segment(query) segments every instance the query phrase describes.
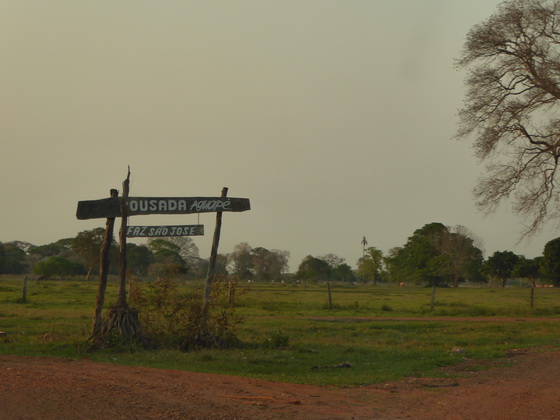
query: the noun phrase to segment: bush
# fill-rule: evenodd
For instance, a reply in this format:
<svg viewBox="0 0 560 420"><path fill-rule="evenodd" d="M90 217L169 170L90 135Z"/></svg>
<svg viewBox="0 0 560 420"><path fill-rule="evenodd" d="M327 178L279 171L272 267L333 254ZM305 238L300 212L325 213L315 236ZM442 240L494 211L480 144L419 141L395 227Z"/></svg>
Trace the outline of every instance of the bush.
<svg viewBox="0 0 560 420"><path fill-rule="evenodd" d="M265 340L262 347L273 349L283 349L289 347L289 336L284 334L280 331L278 331Z"/></svg>
<svg viewBox="0 0 560 420"><path fill-rule="evenodd" d="M131 280L130 302L138 309L140 321L144 332L150 343L155 347L174 348L180 347L184 350L192 350L200 348L227 348L236 345L238 341L235 331L235 327L241 320L235 313L235 296L237 285L233 278L225 277L213 281L212 295L206 329L202 329L202 311L203 294L201 289L188 294L179 292L176 282L168 278L160 278L156 281L143 284L135 279Z"/></svg>

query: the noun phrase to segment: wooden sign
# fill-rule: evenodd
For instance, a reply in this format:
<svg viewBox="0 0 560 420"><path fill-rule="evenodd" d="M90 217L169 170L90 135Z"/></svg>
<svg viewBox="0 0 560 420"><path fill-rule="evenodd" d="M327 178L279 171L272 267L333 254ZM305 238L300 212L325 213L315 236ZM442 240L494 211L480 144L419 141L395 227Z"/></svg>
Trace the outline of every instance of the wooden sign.
<svg viewBox="0 0 560 420"><path fill-rule="evenodd" d="M161 237L184 236L204 236L204 225L170 225L168 226L127 226L127 237Z"/></svg>
<svg viewBox="0 0 560 420"><path fill-rule="evenodd" d="M167 197L159 198L129 197L127 200L127 212L129 216L159 214L185 214L215 212L240 212L250 210L250 201L246 198L214 197L191 197L181 198ZM106 199L83 201L78 201L77 218L81 220L97 218L112 218L121 216L120 203L120 198L106 198Z"/></svg>

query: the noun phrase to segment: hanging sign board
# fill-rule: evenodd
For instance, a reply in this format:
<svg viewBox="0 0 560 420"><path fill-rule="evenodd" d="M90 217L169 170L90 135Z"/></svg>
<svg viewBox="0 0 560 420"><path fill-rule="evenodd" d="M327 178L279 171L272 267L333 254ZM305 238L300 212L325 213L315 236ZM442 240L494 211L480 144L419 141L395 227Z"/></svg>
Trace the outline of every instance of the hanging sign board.
<svg viewBox="0 0 560 420"><path fill-rule="evenodd" d="M185 236L204 236L204 225L169 225L167 226L127 226L127 237L162 237Z"/></svg>
<svg viewBox="0 0 560 420"><path fill-rule="evenodd" d="M154 198L150 197L129 197L127 200L127 210L128 216L158 214L185 214L215 212L240 212L250 210L250 202L248 198L196 197L175 198L173 197ZM108 198L104 199L85 201L78 201L77 218L81 220L97 218L112 218L121 216L119 198Z"/></svg>

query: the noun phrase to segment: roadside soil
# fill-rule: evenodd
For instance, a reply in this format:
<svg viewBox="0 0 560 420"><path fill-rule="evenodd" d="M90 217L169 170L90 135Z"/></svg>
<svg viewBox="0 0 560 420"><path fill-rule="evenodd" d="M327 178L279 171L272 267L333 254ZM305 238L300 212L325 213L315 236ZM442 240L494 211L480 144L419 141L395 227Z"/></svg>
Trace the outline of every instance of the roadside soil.
<svg viewBox="0 0 560 420"><path fill-rule="evenodd" d="M538 349L529 351L512 351L506 360L495 362L466 360L461 364L445 370L452 376L444 379L416 378L370 386L333 389L314 386L270 382L256 379L172 370L122 366L85 360L72 360L47 357L28 357L0 355L0 419L252 419L312 419L540 419L560 419L560 350Z"/></svg>

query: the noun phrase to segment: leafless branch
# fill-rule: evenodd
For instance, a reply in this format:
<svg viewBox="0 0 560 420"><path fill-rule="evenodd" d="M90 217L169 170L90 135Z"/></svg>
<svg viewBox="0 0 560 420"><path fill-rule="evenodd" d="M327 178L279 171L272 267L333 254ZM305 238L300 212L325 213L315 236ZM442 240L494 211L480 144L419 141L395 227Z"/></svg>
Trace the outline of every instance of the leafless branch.
<svg viewBox="0 0 560 420"><path fill-rule="evenodd" d="M460 112L460 124L456 138L472 138L475 151L478 157L489 162L486 174L479 181L474 191L478 207L485 212L493 212L504 200L511 200L516 213L531 220L521 235L526 236L536 232L546 221L559 216L560 196L556 188L556 180L560 150L560 121L557 116L560 106L560 0L509 0L500 5L498 11L486 21L473 27L469 33L458 65L470 69L466 82L467 90L464 108Z"/></svg>

